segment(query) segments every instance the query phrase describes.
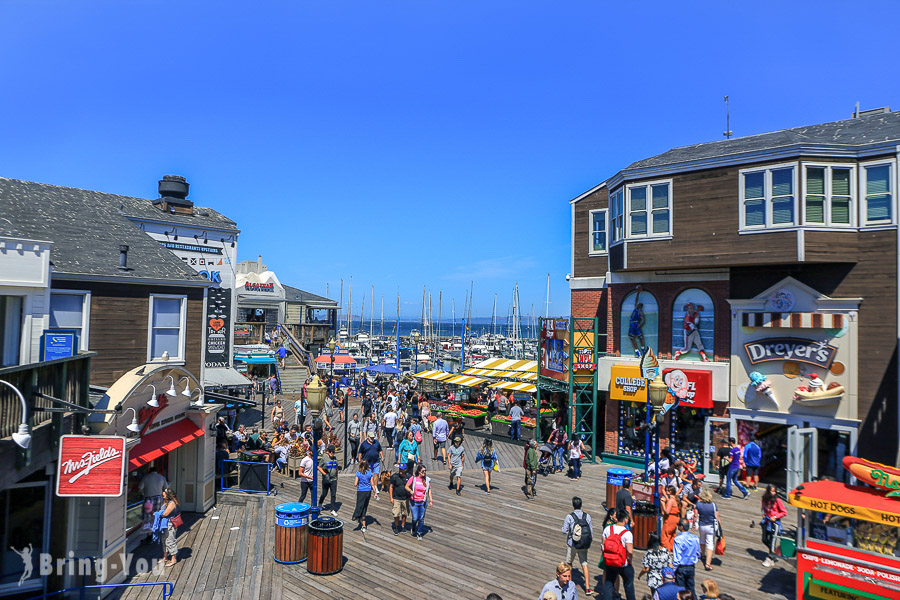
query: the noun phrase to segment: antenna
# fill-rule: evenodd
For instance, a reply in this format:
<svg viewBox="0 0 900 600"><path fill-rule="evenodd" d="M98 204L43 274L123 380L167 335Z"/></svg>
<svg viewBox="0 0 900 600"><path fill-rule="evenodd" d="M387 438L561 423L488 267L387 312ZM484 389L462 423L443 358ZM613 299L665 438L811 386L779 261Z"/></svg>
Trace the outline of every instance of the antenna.
<svg viewBox="0 0 900 600"><path fill-rule="evenodd" d="M722 134L727 138L725 139L729 139L733 134L730 128L730 110L729 95L724 96L724 101L726 105L726 131Z"/></svg>

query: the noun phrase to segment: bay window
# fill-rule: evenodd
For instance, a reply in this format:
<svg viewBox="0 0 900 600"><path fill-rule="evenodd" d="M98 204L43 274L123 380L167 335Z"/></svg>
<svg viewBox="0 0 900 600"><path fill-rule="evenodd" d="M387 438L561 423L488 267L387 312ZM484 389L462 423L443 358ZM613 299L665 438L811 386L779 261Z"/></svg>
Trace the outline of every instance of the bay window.
<svg viewBox="0 0 900 600"><path fill-rule="evenodd" d="M823 165L823 166L806 165L804 173L805 184L804 205L804 224L809 225L836 226L852 226L853 209L854 169L849 166Z"/></svg>
<svg viewBox="0 0 900 600"><path fill-rule="evenodd" d="M624 192L622 187L609 195L609 205L610 215L609 219L610 225L610 242L613 243L623 240L625 236L624 215Z"/></svg>
<svg viewBox="0 0 900 600"><path fill-rule="evenodd" d="M741 230L763 229L769 227L782 227L796 225L796 170L794 165L780 165L767 168L742 170L740 187L741 195Z"/></svg>
<svg viewBox="0 0 900 600"><path fill-rule="evenodd" d="M629 227L628 238L635 238L671 235L671 181L628 186L629 212Z"/></svg>
<svg viewBox="0 0 900 600"><path fill-rule="evenodd" d="M860 187L863 198L861 219L865 225L891 224L894 220L893 197L894 193L893 170L893 163L862 164L861 176L863 180Z"/></svg>

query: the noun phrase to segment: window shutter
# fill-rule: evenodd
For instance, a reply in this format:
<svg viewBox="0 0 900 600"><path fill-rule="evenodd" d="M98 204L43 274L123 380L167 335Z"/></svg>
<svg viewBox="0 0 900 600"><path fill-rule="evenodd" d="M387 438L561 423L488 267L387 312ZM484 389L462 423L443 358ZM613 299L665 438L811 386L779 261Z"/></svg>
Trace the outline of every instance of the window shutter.
<svg viewBox="0 0 900 600"><path fill-rule="evenodd" d="M786 224L794 222L793 213L793 197L787 197L772 201L772 218L773 224Z"/></svg>
<svg viewBox="0 0 900 600"><path fill-rule="evenodd" d="M866 171L867 175L867 195L890 194L889 180L890 176L890 167L886 165L874 167L867 167Z"/></svg>
<svg viewBox="0 0 900 600"><path fill-rule="evenodd" d="M647 232L647 215L645 211L634 213L631 216L631 235L645 235Z"/></svg>
<svg viewBox="0 0 900 600"><path fill-rule="evenodd" d="M631 188L630 193L631 202L630 209L632 211L646 210L646 187L639 187L637 188Z"/></svg>
<svg viewBox="0 0 900 600"><path fill-rule="evenodd" d="M832 168L832 195L839 196L850 196L850 169L836 168Z"/></svg>

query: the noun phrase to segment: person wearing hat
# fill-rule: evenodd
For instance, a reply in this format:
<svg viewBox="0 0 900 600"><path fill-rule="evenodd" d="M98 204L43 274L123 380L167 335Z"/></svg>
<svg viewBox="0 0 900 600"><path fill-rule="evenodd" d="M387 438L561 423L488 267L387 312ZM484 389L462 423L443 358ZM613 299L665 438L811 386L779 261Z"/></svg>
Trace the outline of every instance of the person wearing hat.
<svg viewBox="0 0 900 600"><path fill-rule="evenodd" d="M330 491L330 500L331 514L336 517L337 515L336 506L336 498L338 471L338 463L335 457L335 446L328 446L326 450L327 455L320 455L318 459L318 469L321 475L322 489L319 500L319 505L323 510L325 506L323 502Z"/></svg>
<svg viewBox="0 0 900 600"><path fill-rule="evenodd" d="M662 569L662 574L663 584L656 589L653 595L653 600L678 600L679 594L684 588L675 583L675 572L672 568L667 566Z"/></svg>
<svg viewBox="0 0 900 600"><path fill-rule="evenodd" d="M449 464L450 470L450 490L455 486L457 495L461 495L461 477L465 463L465 449L462 443L462 437L457 436L452 439L452 444L448 451Z"/></svg>
<svg viewBox="0 0 900 600"><path fill-rule="evenodd" d="M405 530L406 522L410 512L409 505L409 494L406 489L406 483L409 477L407 470L407 465L404 461L398 464L398 471L391 476L389 487L389 497L392 507L392 514L393 518L392 529L394 535L398 535Z"/></svg>
<svg viewBox="0 0 900 600"><path fill-rule="evenodd" d="M382 447L376 437L375 431L369 430L366 432L367 439L360 445L357 460L361 460L365 459L370 466L375 476L379 475L381 468L381 463L384 459L383 451ZM374 477L372 483L377 484L378 477ZM378 499L376 490L376 500Z"/></svg>
<svg viewBox="0 0 900 600"><path fill-rule="evenodd" d="M525 472L525 495L528 500L532 500L536 495L535 489L536 477L536 473L538 466L538 460L537 453L535 449L537 442L533 439L528 441L525 455L523 465Z"/></svg>

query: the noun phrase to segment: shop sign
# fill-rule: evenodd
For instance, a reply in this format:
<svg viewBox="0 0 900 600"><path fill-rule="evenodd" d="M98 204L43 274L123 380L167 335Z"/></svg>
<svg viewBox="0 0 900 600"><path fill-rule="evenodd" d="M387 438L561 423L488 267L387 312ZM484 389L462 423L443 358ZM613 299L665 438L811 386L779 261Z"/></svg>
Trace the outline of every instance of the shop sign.
<svg viewBox="0 0 900 600"><path fill-rule="evenodd" d="M116 436L95 436L63 435L60 440L59 459L57 474L57 496L76 497L120 497L124 490L124 484L126 455L125 451L126 441L124 437Z"/></svg>
<svg viewBox="0 0 900 600"><path fill-rule="evenodd" d="M798 494L790 497L790 504L796 507L821 512L845 516L888 525L900 526L900 513L886 512L873 507L857 505L811 497Z"/></svg>
<svg viewBox="0 0 900 600"><path fill-rule="evenodd" d="M222 253L222 249L218 247L206 245L201 245L187 244L175 242L161 242L164 247L171 250L175 250L221 255Z"/></svg>
<svg viewBox="0 0 900 600"><path fill-rule="evenodd" d="M218 368L230 366L230 353L229 346L230 342L228 333L231 314L231 289L210 288L207 293L207 311L205 357L205 368Z"/></svg>
<svg viewBox="0 0 900 600"><path fill-rule="evenodd" d="M889 491L886 497L900 497L900 469L852 456L846 456L843 460L843 466L854 476L861 481L878 488Z"/></svg>
<svg viewBox="0 0 900 600"><path fill-rule="evenodd" d="M141 426L141 430L140 434L143 435L149 428L152 423L154 418L164 410L168 406L169 402L168 395L164 393L162 394L158 394L157 399L158 407L154 407L147 405L143 406L138 412L138 421Z"/></svg>
<svg viewBox="0 0 900 600"><path fill-rule="evenodd" d="M592 371L596 369L596 364L594 361L594 357L593 348L587 347L575 347L575 362L573 366L573 370L587 370Z"/></svg>
<svg viewBox="0 0 900 600"><path fill-rule="evenodd" d="M818 341L794 338L768 338L745 343L744 347L751 364L757 364L772 361L785 361L789 360L814 365L827 370L831 368L838 349L824 341Z"/></svg>
<svg viewBox="0 0 900 600"><path fill-rule="evenodd" d="M244 282L244 290L251 292L263 292L274 293L275 288L273 283L266 283Z"/></svg>
<svg viewBox="0 0 900 600"><path fill-rule="evenodd" d="M633 365L613 365L611 369L609 398L613 400L631 401L638 402L645 402L647 398L646 390L647 380L642 377L640 367Z"/></svg>
<svg viewBox="0 0 900 600"><path fill-rule="evenodd" d="M249 336L251 333L251 326L247 325L235 324L234 329L234 334L237 336Z"/></svg>
<svg viewBox="0 0 900 600"><path fill-rule="evenodd" d="M797 556L800 561L807 561L826 568L835 569L845 572L853 576L859 576L871 578L875 578L895 583L900 583L900 575L850 561L833 559L825 556L821 556L802 551L798 551Z"/></svg>
<svg viewBox="0 0 900 600"><path fill-rule="evenodd" d="M668 388L668 396L665 404L672 404L677 403L683 406L708 409L713 408L712 389L712 375L711 371L683 369L664 369L662 373L664 381Z"/></svg>
<svg viewBox="0 0 900 600"><path fill-rule="evenodd" d="M76 331L72 330L61 330L51 329L46 331L41 335L40 348L41 360L46 361L74 356L77 352L78 337Z"/></svg>

